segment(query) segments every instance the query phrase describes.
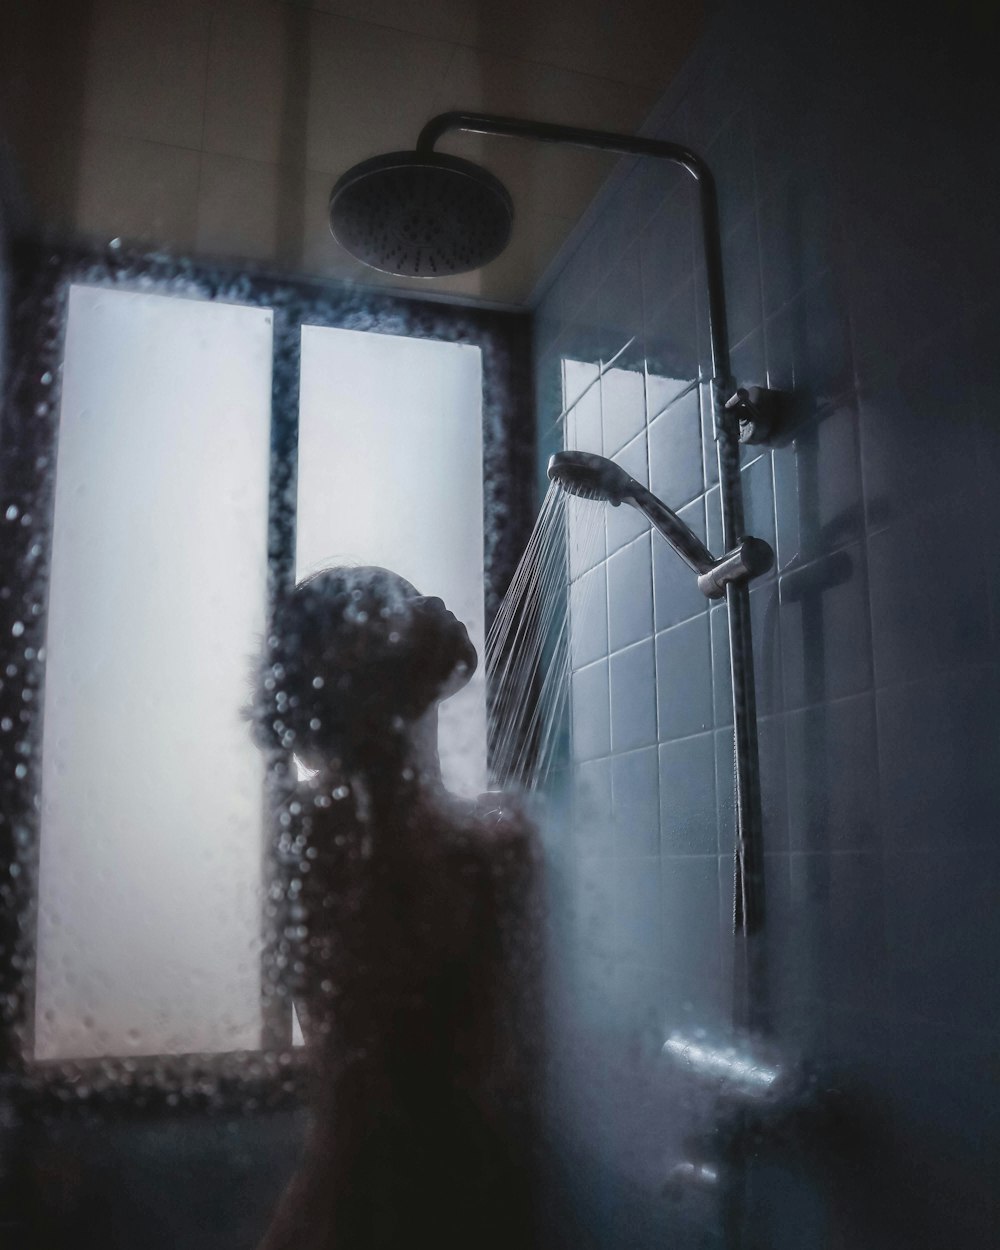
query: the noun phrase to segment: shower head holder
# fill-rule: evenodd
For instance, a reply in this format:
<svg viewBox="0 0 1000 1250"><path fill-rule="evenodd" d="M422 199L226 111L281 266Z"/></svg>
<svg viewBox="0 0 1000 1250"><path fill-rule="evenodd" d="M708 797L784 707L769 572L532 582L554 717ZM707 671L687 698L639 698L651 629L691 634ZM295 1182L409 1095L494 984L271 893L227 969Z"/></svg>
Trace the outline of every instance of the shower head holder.
<svg viewBox="0 0 1000 1250"><path fill-rule="evenodd" d="M780 413L782 392L759 386L739 387L723 407L738 418L738 441L743 444L758 444L770 442Z"/></svg>

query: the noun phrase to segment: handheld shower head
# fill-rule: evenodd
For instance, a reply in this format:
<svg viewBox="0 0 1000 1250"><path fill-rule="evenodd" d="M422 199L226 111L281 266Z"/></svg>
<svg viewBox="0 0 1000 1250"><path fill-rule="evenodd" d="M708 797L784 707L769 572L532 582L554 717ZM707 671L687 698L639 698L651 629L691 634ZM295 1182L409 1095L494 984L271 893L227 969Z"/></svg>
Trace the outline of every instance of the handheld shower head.
<svg viewBox="0 0 1000 1250"><path fill-rule="evenodd" d="M466 160L430 151L400 151L366 160L344 173L332 189L329 205L331 233L344 248L368 266L394 275L433 278L475 270L496 258L506 248L513 222L513 203L503 184L484 168Z"/></svg>
<svg viewBox="0 0 1000 1250"><path fill-rule="evenodd" d="M727 582L749 579L767 571L773 562L773 551L763 540L747 537L732 551L717 560L702 542L670 508L613 462L603 456L574 450L555 453L550 459L547 472L550 480L568 492L580 497L618 506L625 501L643 514L698 576L699 587L708 598L722 598Z"/></svg>
<svg viewBox="0 0 1000 1250"><path fill-rule="evenodd" d="M597 501L609 502L616 507L638 489L644 489L620 467L605 457L581 451L565 451L554 454L549 460L548 478L566 491L576 496Z"/></svg>

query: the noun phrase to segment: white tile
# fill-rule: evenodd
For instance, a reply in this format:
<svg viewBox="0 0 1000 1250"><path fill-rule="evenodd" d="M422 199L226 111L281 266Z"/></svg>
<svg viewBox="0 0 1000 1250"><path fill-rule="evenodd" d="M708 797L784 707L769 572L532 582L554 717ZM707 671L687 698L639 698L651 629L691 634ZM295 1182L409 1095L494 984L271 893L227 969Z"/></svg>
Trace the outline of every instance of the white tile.
<svg viewBox="0 0 1000 1250"><path fill-rule="evenodd" d="M470 5L463 40L478 47L514 53L536 61L623 83L642 85L660 95L689 54L703 22L701 7L653 0L631 0L628 5L609 5L602 0L548 0L546 4L498 5Z"/></svg>
<svg viewBox="0 0 1000 1250"><path fill-rule="evenodd" d="M611 745L610 729L608 661L602 660L573 674L571 681L572 711L573 755L576 761L592 759L609 754Z"/></svg>
<svg viewBox="0 0 1000 1250"><path fill-rule="evenodd" d="M650 488L675 510L688 503L704 490L700 403L696 386L673 403L649 425Z"/></svg>
<svg viewBox="0 0 1000 1250"><path fill-rule="evenodd" d="M572 583L570 587L570 657L573 669L580 668L607 655L608 651L608 618L606 565L602 564Z"/></svg>
<svg viewBox="0 0 1000 1250"><path fill-rule="evenodd" d="M645 425L645 381L643 373L639 370L613 366L604 372L601 379L604 443L604 455L612 456L638 435Z"/></svg>
<svg viewBox="0 0 1000 1250"><path fill-rule="evenodd" d="M610 660L611 722L611 743L615 753L627 751L654 744L656 740L657 729L655 665L652 639L648 640L614 654Z"/></svg>
<svg viewBox="0 0 1000 1250"><path fill-rule="evenodd" d="M468 110L497 112L506 115L533 117L557 123L629 131L641 124L655 100L647 89L592 75L582 74L531 58L483 48L459 47L447 73L436 101L446 108L462 105ZM493 140L508 144L531 141ZM589 154L583 151L577 156L585 162Z"/></svg>
<svg viewBox="0 0 1000 1250"><path fill-rule="evenodd" d="M580 367L593 373L588 389L580 397L574 407L576 439L573 446L577 449L602 454L603 450L603 442L601 426L601 405L600 386L597 380L599 366L586 364Z"/></svg>
<svg viewBox="0 0 1000 1250"><path fill-rule="evenodd" d="M315 13L311 13L308 130L306 160L309 168L339 175L360 159L385 152L414 148L420 128L432 114L435 97L454 54L454 45L371 24Z"/></svg>
<svg viewBox="0 0 1000 1250"><path fill-rule="evenodd" d="M489 264L471 274L460 276L472 282L467 292L501 302L525 304L530 296L540 275L545 271L572 227L572 219L529 209L530 199L516 212L510 242L502 254ZM412 289L418 289L419 279L412 279Z"/></svg>
<svg viewBox="0 0 1000 1250"><path fill-rule="evenodd" d="M659 849L659 785L657 751L655 747L648 747L640 750L612 757L612 790L616 854L629 856L657 854Z"/></svg>
<svg viewBox="0 0 1000 1250"><path fill-rule="evenodd" d="M210 7L206 0L171 0L170 4L149 0L96 0L87 57L86 92L83 114L83 126L111 133L193 148L200 147L203 123Z"/></svg>
<svg viewBox="0 0 1000 1250"><path fill-rule="evenodd" d="M573 823L573 849L578 853L609 853L613 848L612 815L612 786L611 759L601 758L578 764L573 768L573 792L572 801Z"/></svg>
<svg viewBox="0 0 1000 1250"><path fill-rule="evenodd" d="M576 411L572 409L566 412L562 422L563 434L562 444L564 449L575 449L578 445L576 415Z"/></svg>
<svg viewBox="0 0 1000 1250"><path fill-rule="evenodd" d="M612 653L652 635L653 629L653 598L650 536L646 534L610 556L607 562L609 637L609 648Z"/></svg>
<svg viewBox="0 0 1000 1250"><path fill-rule="evenodd" d="M410 0L284 0L285 3L296 3L338 16L355 19L398 30L448 41L459 41L467 27L470 7L466 0L420 0L419 4Z"/></svg>
<svg viewBox="0 0 1000 1250"><path fill-rule="evenodd" d="M660 740L666 741L704 731L712 726L713 708L712 674L708 615L700 615L669 629L656 637L656 675Z"/></svg>
<svg viewBox="0 0 1000 1250"><path fill-rule="evenodd" d="M198 213L197 248L204 255L280 261L297 267L301 265L304 196L302 192L303 171L290 170L274 165L213 153L203 153L202 157Z"/></svg>
<svg viewBox="0 0 1000 1250"><path fill-rule="evenodd" d="M196 151L135 139L87 132L83 141L76 213L76 226L83 234L102 241L120 237L126 241L188 250L194 246L196 234L200 155Z"/></svg>
<svg viewBox="0 0 1000 1250"><path fill-rule="evenodd" d="M291 6L223 0L213 14L206 102L204 144L205 150L267 162L294 162L294 153L288 147L303 149L304 135L289 134L290 110L295 107L294 93L305 91L308 78L308 47L303 48L297 27L304 25L308 40L309 16ZM303 151L296 163L305 164Z"/></svg>
<svg viewBox="0 0 1000 1250"><path fill-rule="evenodd" d="M437 149L483 165L504 183L514 200L515 215L532 209L568 218L575 222L590 203L616 163L608 154L583 152L578 149L496 136L485 136L456 132L443 137ZM458 88L448 94L440 93L427 116L460 108L460 102L481 94ZM474 111L514 112L516 116L545 116L544 112L529 105L510 110L479 103L471 106Z"/></svg>
<svg viewBox="0 0 1000 1250"><path fill-rule="evenodd" d="M568 409L583 401L599 378L599 364L577 360L567 356L562 362L563 380L563 406ZM590 450L600 450L599 440L597 447Z"/></svg>
<svg viewBox="0 0 1000 1250"><path fill-rule="evenodd" d="M638 127L652 104L646 91L581 75L524 58L459 47L434 102L433 112L457 110L486 112L630 132ZM577 219L618 161L609 154L497 136L455 134L442 139L441 148L484 164L508 185L517 206L533 205L534 209Z"/></svg>

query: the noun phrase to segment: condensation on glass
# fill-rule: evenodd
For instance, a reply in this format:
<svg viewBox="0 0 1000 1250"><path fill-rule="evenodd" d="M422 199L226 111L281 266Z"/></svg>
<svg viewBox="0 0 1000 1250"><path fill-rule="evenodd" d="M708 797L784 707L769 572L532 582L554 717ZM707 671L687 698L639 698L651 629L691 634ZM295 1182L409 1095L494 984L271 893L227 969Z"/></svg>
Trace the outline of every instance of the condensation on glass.
<svg viewBox="0 0 1000 1250"><path fill-rule="evenodd" d="M334 564L380 565L401 574L423 594L439 596L465 625L480 657L484 644L482 372L480 348L468 345L311 326L302 329L296 557L297 579ZM484 667L481 663L470 684L440 707L441 770L450 789L470 797L486 789L486 723Z"/></svg>
<svg viewBox="0 0 1000 1250"><path fill-rule="evenodd" d="M79 285L70 289L62 386L47 638L33 1055L37 1060L232 1052L261 1047L262 884L267 852L263 759L251 740L246 711L265 632L268 592L267 542L271 464L272 318L270 309ZM296 523L296 577L333 564L379 564L401 573L424 594L440 596L464 623L481 655L484 634L482 364L477 346L310 326L302 329ZM448 784L465 795L485 789L485 682L482 673L442 709L442 764Z"/></svg>
<svg viewBox="0 0 1000 1250"><path fill-rule="evenodd" d="M37 1059L239 1050L259 1046L263 766L240 713L250 693L250 659L259 649L265 624L272 326L269 310L76 285L70 291L60 419L46 660L34 1053Z"/></svg>

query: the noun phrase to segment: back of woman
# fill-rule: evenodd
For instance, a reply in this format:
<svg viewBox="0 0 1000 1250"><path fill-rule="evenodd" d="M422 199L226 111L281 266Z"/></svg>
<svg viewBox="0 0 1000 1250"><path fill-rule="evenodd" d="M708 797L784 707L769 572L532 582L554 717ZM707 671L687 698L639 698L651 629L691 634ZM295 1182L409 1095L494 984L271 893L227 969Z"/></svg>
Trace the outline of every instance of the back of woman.
<svg viewBox="0 0 1000 1250"><path fill-rule="evenodd" d="M418 606L414 649L404 661L392 650L394 691L383 686L376 661L385 630L366 651L352 625L350 645L316 645L300 627L298 661L282 664L283 730L290 725L313 776L292 802L305 867L294 901L300 920L296 999L314 1066L316 1091L313 1126L301 1169L290 1187L261 1250L379 1250L407 1246L531 1247L537 1017L536 866L531 824L508 802L464 803L446 794L436 766L436 704L459 668L464 679L476 664L467 637L441 605L429 619ZM303 616L336 644L343 587L363 586L360 615L384 619L385 589L368 569L329 582ZM309 695L299 716L289 702L329 685L340 691L340 700ZM419 667L420 695L399 686L407 663ZM394 602L388 631L406 639L406 613ZM360 721L342 712L345 698L370 701ZM344 654L365 679L345 682L338 667ZM328 737L303 728L325 720L335 727Z"/></svg>

